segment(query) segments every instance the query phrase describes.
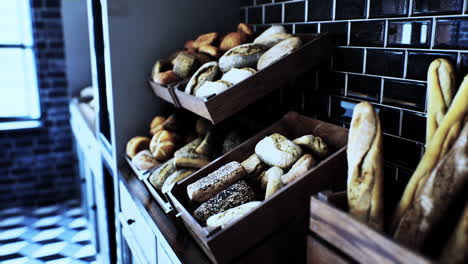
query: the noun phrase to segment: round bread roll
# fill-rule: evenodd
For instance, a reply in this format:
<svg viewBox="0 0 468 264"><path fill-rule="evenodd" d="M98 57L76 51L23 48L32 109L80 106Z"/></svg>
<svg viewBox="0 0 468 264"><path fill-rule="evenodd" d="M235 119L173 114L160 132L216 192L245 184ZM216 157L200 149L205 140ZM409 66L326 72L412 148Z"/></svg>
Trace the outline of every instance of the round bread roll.
<svg viewBox="0 0 468 264"><path fill-rule="evenodd" d="M300 147L282 135L275 133L263 139L256 144L255 148L255 152L260 159L267 164L271 166L276 166L285 169L291 167L293 163L299 159L302 155L302 151Z"/></svg>
<svg viewBox="0 0 468 264"><path fill-rule="evenodd" d="M195 94L198 90L205 82L209 81L213 81L216 77L219 71L218 64L216 61L212 61L214 62L210 62L206 63L196 71L194 75L192 76L185 89L185 93L191 94Z"/></svg>
<svg viewBox="0 0 468 264"><path fill-rule="evenodd" d="M173 154L175 150L176 145L175 142L175 134L172 133L166 130L161 130L157 132L156 133L151 140L150 146L150 150L152 154L157 160L161 161L165 161L169 159Z"/></svg>
<svg viewBox="0 0 468 264"><path fill-rule="evenodd" d="M197 65L198 61L197 61L195 56L190 55L188 52L182 51L183 52L179 52L175 59L173 61L174 66L173 70L176 75L180 78L182 79L186 78L191 74L193 73Z"/></svg>
<svg viewBox="0 0 468 264"><path fill-rule="evenodd" d="M241 69L233 68L227 72L222 76L221 80L226 81L233 84L234 85L241 82L256 73L256 70L251 68L245 68Z"/></svg>
<svg viewBox="0 0 468 264"><path fill-rule="evenodd" d="M132 158L132 164L139 170L149 170L155 167L160 164L152 155L150 151L148 150L144 150L139 152Z"/></svg>
<svg viewBox="0 0 468 264"><path fill-rule="evenodd" d="M166 120L166 118L162 116L157 116L155 117L154 117L150 124L150 134L153 135L160 130L163 130L162 125Z"/></svg>
<svg viewBox="0 0 468 264"><path fill-rule="evenodd" d="M169 71L161 72L153 76L153 81L159 84L163 85L167 85L175 82L180 80L179 78L173 70L167 70Z"/></svg>
<svg viewBox="0 0 468 264"><path fill-rule="evenodd" d="M231 83L224 81L220 80L215 82L209 81L205 82L197 91L195 95L198 97L208 97L210 96L219 94L229 89L232 85Z"/></svg>
<svg viewBox="0 0 468 264"><path fill-rule="evenodd" d="M131 158L133 158L137 153L141 151L149 148L150 142L151 141L149 138L140 136L138 136L133 138L127 143L126 150L126 154Z"/></svg>
<svg viewBox="0 0 468 264"><path fill-rule="evenodd" d="M278 61L284 57L290 54L296 50L300 47L302 43L299 37L291 37L280 42L271 48L260 57L257 64L257 70L261 70L265 68Z"/></svg>
<svg viewBox="0 0 468 264"><path fill-rule="evenodd" d="M233 68L237 68L254 67L262 54L265 52L266 48L262 45L257 44L253 43L246 43L248 44L243 44L233 48L226 52L219 60L219 67L222 72L226 72Z"/></svg>

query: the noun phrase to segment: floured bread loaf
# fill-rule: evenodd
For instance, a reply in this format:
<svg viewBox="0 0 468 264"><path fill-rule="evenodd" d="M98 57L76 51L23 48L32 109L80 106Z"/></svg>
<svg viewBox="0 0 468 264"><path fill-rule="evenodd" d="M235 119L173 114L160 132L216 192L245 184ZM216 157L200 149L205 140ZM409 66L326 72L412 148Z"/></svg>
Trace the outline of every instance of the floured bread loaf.
<svg viewBox="0 0 468 264"><path fill-rule="evenodd" d="M255 148L255 153L262 161L271 166L276 166L285 169L291 167L293 163L297 161L302 155L302 151L300 147L285 137L279 134L275 133L265 138L258 142Z"/></svg>
<svg viewBox="0 0 468 264"><path fill-rule="evenodd" d="M232 85L233 84L222 80L219 80L214 82L210 81L206 81L196 92L195 95L198 97L210 97L210 96L219 94L225 91L231 87Z"/></svg>
<svg viewBox="0 0 468 264"><path fill-rule="evenodd" d="M382 147L382 135L379 117L370 103L362 102L357 105L354 109L349 135L347 153L348 167L347 192L348 202L350 213L353 217L377 230L383 230L383 170Z"/></svg>
<svg viewBox="0 0 468 264"><path fill-rule="evenodd" d="M203 66L199 68L191 78L185 89L185 92L189 94L196 94L197 90L207 81L213 81L219 72L218 63L214 61L213 62L209 62L204 64Z"/></svg>
<svg viewBox="0 0 468 264"><path fill-rule="evenodd" d="M241 69L233 68L227 72L222 76L221 80L226 81L233 84L234 85L241 82L256 73L256 70L251 68L245 68Z"/></svg>

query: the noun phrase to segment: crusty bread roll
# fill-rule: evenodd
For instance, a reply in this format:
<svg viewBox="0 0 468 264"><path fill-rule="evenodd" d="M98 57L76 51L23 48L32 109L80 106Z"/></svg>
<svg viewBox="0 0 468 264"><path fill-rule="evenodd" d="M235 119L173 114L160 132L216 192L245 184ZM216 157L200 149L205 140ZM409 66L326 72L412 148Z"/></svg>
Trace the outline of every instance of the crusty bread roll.
<svg viewBox="0 0 468 264"><path fill-rule="evenodd" d="M246 176L246 171L239 162L233 161L221 167L215 171L187 186L187 193L190 200L195 201L202 202L207 200L234 183L238 181L242 178Z"/></svg>
<svg viewBox="0 0 468 264"><path fill-rule="evenodd" d="M162 60L157 60L154 65L152 69L152 73L151 74L153 81L160 83L161 79L158 75L161 73L168 71L170 71L172 68L170 61Z"/></svg>
<svg viewBox="0 0 468 264"><path fill-rule="evenodd" d="M455 70L449 61L445 59L440 58L435 60L430 64L427 77L428 85L427 123L426 136L426 145L430 142L435 132L439 126L449 107L452 102L455 91L456 80L455 77Z"/></svg>
<svg viewBox="0 0 468 264"><path fill-rule="evenodd" d="M219 72L218 63L214 61L213 62L209 62L200 67L191 78L187 85L186 84L185 92L189 94L196 94L197 90L207 81L213 81Z"/></svg>
<svg viewBox="0 0 468 264"><path fill-rule="evenodd" d="M265 68L278 61L284 57L290 54L296 50L299 49L302 43L299 37L291 37L280 42L271 48L267 51L258 59L257 68L259 71Z"/></svg>
<svg viewBox="0 0 468 264"><path fill-rule="evenodd" d="M288 33L275 33L277 34L272 34L265 36L264 37L255 39L254 43L263 45L269 48L273 47L274 46L280 42L286 39L293 37L293 35Z"/></svg>
<svg viewBox="0 0 468 264"><path fill-rule="evenodd" d="M222 40L220 44L220 49L223 53L229 50L242 44L246 43L247 39L247 35L244 34L246 33L240 32L231 32L226 35Z"/></svg>
<svg viewBox="0 0 468 264"><path fill-rule="evenodd" d="M182 79L186 78L192 74L196 69L198 63L195 57L195 56L189 54L188 52L182 51L183 52L179 52L175 59L173 61L174 68L173 69L174 73L180 78Z"/></svg>
<svg viewBox="0 0 468 264"><path fill-rule="evenodd" d="M143 150L139 152L131 159L133 165L139 170L149 170L159 165L159 162L154 158L149 150Z"/></svg>
<svg viewBox="0 0 468 264"><path fill-rule="evenodd" d="M208 157L197 154L195 151L202 141L202 138L197 138L182 148L178 150L174 153L175 162L176 166L181 167L197 168L201 168L210 163L210 159Z"/></svg>
<svg viewBox="0 0 468 264"><path fill-rule="evenodd" d="M176 167L174 162L174 158L168 160L154 171L150 174L149 181L157 190L161 191L161 189L164 183L169 176L176 171Z"/></svg>
<svg viewBox="0 0 468 264"><path fill-rule="evenodd" d="M219 67L222 72L226 72L233 68L239 68L252 67L256 66L257 62L262 54L264 53L266 48L262 45L251 43L246 43L248 44L243 44L233 48L226 52L219 60Z"/></svg>
<svg viewBox="0 0 468 264"><path fill-rule="evenodd" d="M256 144L255 149L256 154L262 161L271 166L276 166L285 169L291 167L293 163L297 161L302 155L302 151L300 147L285 137L276 133L266 137Z"/></svg>
<svg viewBox="0 0 468 264"><path fill-rule="evenodd" d="M167 70L169 71L161 72L153 76L153 81L157 83L163 85L167 85L176 82L180 80L179 78L173 70Z"/></svg>
<svg viewBox="0 0 468 264"><path fill-rule="evenodd" d="M270 35L274 34L283 33L287 33L286 29L283 26L279 25L274 25L272 26L266 30L261 34L254 40L254 43Z"/></svg>
<svg viewBox="0 0 468 264"><path fill-rule="evenodd" d="M255 200L255 194L253 190L245 181L241 180L227 188L205 202L196 209L193 213L194 218L199 221L203 225L205 225L206 220L213 215L223 212L229 209Z"/></svg>
<svg viewBox="0 0 468 264"><path fill-rule="evenodd" d="M456 227L454 232L446 245L443 250L440 259L440 263L447 264L464 264L468 263L468 205L468 201L462 215Z"/></svg>
<svg viewBox="0 0 468 264"><path fill-rule="evenodd" d="M296 162L288 172L281 177L281 180L283 184L288 184L295 180L296 179L302 176L309 170L317 163L313 156L309 154L305 154Z"/></svg>
<svg viewBox="0 0 468 264"><path fill-rule="evenodd" d="M176 183L184 179L189 176L195 172L194 170L186 169L179 169L174 172L165 180L161 190L162 193L166 193L172 190L172 189Z"/></svg>
<svg viewBox="0 0 468 264"><path fill-rule="evenodd" d="M155 158L160 161L165 161L172 157L176 147L175 140L175 134L166 130L161 130L157 132L156 132L152 138L151 140L150 147L151 152L154 158Z"/></svg>
<svg viewBox="0 0 468 264"><path fill-rule="evenodd" d="M284 185L281 180L281 176L282 177L284 173L282 169L278 167L272 167L265 172L265 176L263 176L267 178L266 192L265 195L265 200L269 198L270 197L284 186Z"/></svg>
<svg viewBox="0 0 468 264"><path fill-rule="evenodd" d="M190 41L186 41L184 45L184 48L188 50L195 50L196 48L194 46L194 42L196 41L192 40L188 40Z"/></svg>
<svg viewBox="0 0 468 264"><path fill-rule="evenodd" d="M464 123L464 119L468 112L468 82L468 75L467 75L460 87L447 113L440 124L432 138L427 144L426 150L421 160L409 181L405 189L402 197L396 209L395 215L392 220L392 230L395 231L396 226L400 221L402 216L409 206L410 204L414 203L414 199L421 190L430 173L439 161L448 151L452 146L459 134Z"/></svg>
<svg viewBox="0 0 468 264"><path fill-rule="evenodd" d="M212 45L203 45L198 48L198 50L201 54L202 53L209 55L215 58L219 58L221 55L221 51L219 48Z"/></svg>
<svg viewBox="0 0 468 264"><path fill-rule="evenodd" d="M215 32L209 32L211 33L206 33L199 36L197 38L194 42L193 45L193 47L197 49L198 48L201 46L206 45L213 45L217 40L219 36L219 33Z"/></svg>
<svg viewBox="0 0 468 264"><path fill-rule="evenodd" d="M382 146L382 135L379 117L370 103L365 102L357 104L354 110L349 133L347 153L348 167L347 190L347 194L350 213L353 217L377 230L383 230L383 169Z"/></svg>
<svg viewBox="0 0 468 264"><path fill-rule="evenodd" d="M149 138L140 136L136 136L138 137L134 137L127 143L126 150L126 154L131 158L132 158L139 152L146 149L149 149L150 141L151 141Z"/></svg>
<svg viewBox="0 0 468 264"><path fill-rule="evenodd" d="M239 25L238 23L237 31L240 32L241 32L250 37L251 35L252 37L254 33L250 26L244 23L240 23Z"/></svg>
<svg viewBox="0 0 468 264"><path fill-rule="evenodd" d="M150 124L150 134L153 135L160 130L164 129L163 128L162 124L165 122L166 118L162 116L158 116L154 117Z"/></svg>
<svg viewBox="0 0 468 264"><path fill-rule="evenodd" d="M233 84L234 85L248 78L256 73L256 70L251 68L245 68L241 69L233 68L227 72L222 76L221 80L226 81Z"/></svg>
<svg viewBox="0 0 468 264"><path fill-rule="evenodd" d="M207 219L207 226L213 228L226 226L226 225L235 221L248 213L258 207L261 203L260 201L251 201L253 202L248 202L236 207L227 210L221 213L220 213L213 215Z"/></svg>
<svg viewBox="0 0 468 264"><path fill-rule="evenodd" d="M398 222L394 236L395 239L405 245L418 251L424 248L432 231L439 226L443 219L447 214L448 208L459 196L468 182L468 118L459 137L452 148L438 164L436 168L431 173L421 190L414 199L415 202L411 203Z"/></svg>
<svg viewBox="0 0 468 264"><path fill-rule="evenodd" d="M210 97L210 96L219 94L229 89L232 85L231 83L225 81L219 80L214 82L210 81L206 81L196 92L195 95L198 97Z"/></svg>
<svg viewBox="0 0 468 264"><path fill-rule="evenodd" d="M306 148L310 150L315 157L322 158L322 159L328 156L330 151L327 145L322 139L322 138L311 135L305 135L303 136L298 138L292 141L298 145Z"/></svg>

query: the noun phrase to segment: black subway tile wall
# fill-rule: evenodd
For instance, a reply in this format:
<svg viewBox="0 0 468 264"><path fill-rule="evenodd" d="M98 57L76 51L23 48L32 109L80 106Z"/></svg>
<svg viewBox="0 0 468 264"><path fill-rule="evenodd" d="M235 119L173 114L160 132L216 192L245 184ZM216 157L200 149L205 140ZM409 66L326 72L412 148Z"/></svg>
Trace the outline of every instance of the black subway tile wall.
<svg viewBox="0 0 468 264"><path fill-rule="evenodd" d="M64 55L61 10L61 1L31 1L34 42L34 50L38 75L38 87L40 98L42 127L30 130L0 131L0 208L5 207L37 205L55 202L77 197L78 192L78 185L75 181L75 158L72 148L72 135L69 123L70 116L68 109L68 91Z"/></svg>
<svg viewBox="0 0 468 264"><path fill-rule="evenodd" d="M345 127L349 127L354 106L361 101L369 101L375 106L381 119L384 135L384 155L386 170L392 178L391 186L398 186L399 190L405 185L420 159L425 147L425 136L427 84L427 71L430 64L435 58L445 58L452 62L456 70L458 85L468 72L468 10L466 0L302 0L280 1L253 0L242 1L241 8L247 15L247 22L253 25L257 33L278 22L269 19L278 16L278 10L282 10L282 22L292 33L311 34L328 32L337 46L330 63L325 63L315 72L310 72L310 78L301 77L300 81L290 83L297 86L283 89L279 101L289 105L278 107L285 110L298 109L309 115ZM253 15L260 17L255 24L250 20ZM264 14L265 20L258 23ZM292 100L296 96L302 100Z"/></svg>

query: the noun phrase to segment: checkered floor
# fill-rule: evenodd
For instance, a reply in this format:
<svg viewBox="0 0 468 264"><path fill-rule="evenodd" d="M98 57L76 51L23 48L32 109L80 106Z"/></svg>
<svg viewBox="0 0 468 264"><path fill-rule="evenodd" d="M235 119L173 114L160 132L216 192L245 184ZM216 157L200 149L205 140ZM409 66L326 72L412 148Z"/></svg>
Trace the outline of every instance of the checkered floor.
<svg viewBox="0 0 468 264"><path fill-rule="evenodd" d="M81 207L77 201L73 200L60 205L49 206L36 208L10 208L0 211L0 263L5 264L41 264L45 263L50 264L57 264L68 263L72 264L85 263L95 263L95 249L91 242L91 233L87 228L87 220L83 215Z"/></svg>

